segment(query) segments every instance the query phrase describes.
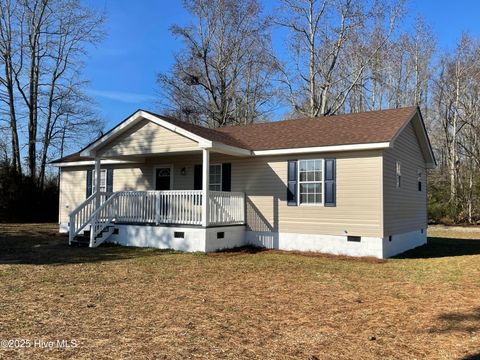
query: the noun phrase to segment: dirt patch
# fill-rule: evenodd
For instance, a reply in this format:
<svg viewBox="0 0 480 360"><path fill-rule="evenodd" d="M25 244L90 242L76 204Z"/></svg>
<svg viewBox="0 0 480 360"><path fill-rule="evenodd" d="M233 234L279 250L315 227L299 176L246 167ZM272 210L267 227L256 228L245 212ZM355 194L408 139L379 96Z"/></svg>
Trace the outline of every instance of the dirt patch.
<svg viewBox="0 0 480 360"><path fill-rule="evenodd" d="M74 339L79 346L66 349L52 348L0 349L0 358L149 359L221 358L242 359L337 359L342 358L381 359L443 359L472 358L480 353L480 250L473 246L466 255L456 250L455 238L431 236L429 244L404 258L381 261L289 252L240 250L209 255L109 246L102 246L96 249L68 248L66 236L56 235L54 225L8 225L0 224L0 339L24 339L50 341Z"/></svg>

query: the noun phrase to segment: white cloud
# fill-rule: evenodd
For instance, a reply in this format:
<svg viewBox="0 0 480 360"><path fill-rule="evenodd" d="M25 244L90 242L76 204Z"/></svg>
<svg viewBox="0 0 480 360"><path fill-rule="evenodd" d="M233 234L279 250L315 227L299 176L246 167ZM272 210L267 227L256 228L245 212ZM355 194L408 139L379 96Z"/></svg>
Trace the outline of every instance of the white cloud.
<svg viewBox="0 0 480 360"><path fill-rule="evenodd" d="M132 104L149 102L153 101L157 98L153 95L145 94L119 91L105 90L89 89L89 94L94 97L100 97L116 101L127 103L132 103Z"/></svg>

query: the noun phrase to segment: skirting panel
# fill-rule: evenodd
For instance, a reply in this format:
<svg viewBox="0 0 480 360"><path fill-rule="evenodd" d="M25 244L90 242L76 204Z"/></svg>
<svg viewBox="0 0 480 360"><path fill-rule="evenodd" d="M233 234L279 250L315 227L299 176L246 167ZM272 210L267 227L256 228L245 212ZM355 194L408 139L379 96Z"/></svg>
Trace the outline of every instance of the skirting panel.
<svg viewBox="0 0 480 360"><path fill-rule="evenodd" d="M206 238L205 251L208 252L238 247L246 245L245 240L245 226L240 226L215 227L206 229Z"/></svg>
<svg viewBox="0 0 480 360"><path fill-rule="evenodd" d="M285 250L310 251L328 253L337 255L360 256L370 256L380 258L383 256L382 245L383 239L380 237L361 237L360 242L352 241L348 241L346 236L311 234L283 233L271 232L262 232L246 231L246 240L248 244L274 249Z"/></svg>
<svg viewBox="0 0 480 360"><path fill-rule="evenodd" d="M107 241L127 246L148 247L163 249L170 249L189 252L208 252L240 246L244 245L244 226L232 226L208 228L196 227L184 227L141 225L115 225L118 230L118 234L111 235Z"/></svg>
<svg viewBox="0 0 480 360"><path fill-rule="evenodd" d="M426 229L418 229L420 230L405 233L392 235L391 238L387 235L383 240L383 256L386 258L394 256L404 252L411 249L421 246L427 243L427 238Z"/></svg>

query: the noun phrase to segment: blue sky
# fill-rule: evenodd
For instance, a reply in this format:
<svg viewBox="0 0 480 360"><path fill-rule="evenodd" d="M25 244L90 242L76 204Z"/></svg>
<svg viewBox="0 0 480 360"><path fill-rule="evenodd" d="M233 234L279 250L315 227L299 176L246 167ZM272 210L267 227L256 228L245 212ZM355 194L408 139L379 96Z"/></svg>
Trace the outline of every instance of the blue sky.
<svg viewBox="0 0 480 360"><path fill-rule="evenodd" d="M105 0L104 2L96 0L84 0L100 10L105 9L107 16L105 27L106 35L102 42L96 47L91 49L88 57L85 62L85 77L90 80L88 91L98 104L98 111L105 121L107 129L119 122L140 107L154 111L160 109L157 101L160 95L155 81L157 72L165 72L169 70L173 60L173 54L180 46L179 42L170 35L169 27L173 24L185 24L189 22L189 17L182 5L183 1L151 0ZM438 38L438 45L442 48L454 47L456 41L463 30L475 36L480 35L480 2L473 0L410 0L407 5L410 19L421 14L431 26ZM260 0L266 10L274 8L278 2L274 0ZM282 39L276 39L274 45L281 52ZM407 20L402 26L408 26Z"/></svg>

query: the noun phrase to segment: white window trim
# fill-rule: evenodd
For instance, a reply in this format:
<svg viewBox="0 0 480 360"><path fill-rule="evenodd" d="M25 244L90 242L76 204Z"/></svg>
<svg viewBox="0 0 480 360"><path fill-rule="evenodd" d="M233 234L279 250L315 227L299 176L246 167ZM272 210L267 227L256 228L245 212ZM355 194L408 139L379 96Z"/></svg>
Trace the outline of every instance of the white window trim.
<svg viewBox="0 0 480 360"><path fill-rule="evenodd" d="M211 167L214 166L220 166L220 181L219 186L220 184L220 190L218 190L219 191L222 191L223 171L223 168L221 163L215 163L213 164L209 164L209 177L211 172ZM209 178L209 191L217 191L217 190L212 190L210 188L212 184ZM216 185L218 185L217 183Z"/></svg>
<svg viewBox="0 0 480 360"><path fill-rule="evenodd" d="M104 173L105 175L104 174L105 184L105 189L102 191L101 186L100 184L100 193L101 192L107 192L108 185L107 182L107 169L100 169L100 182L101 184L101 178ZM96 185L95 170L92 170L92 194L96 192Z"/></svg>
<svg viewBox="0 0 480 360"><path fill-rule="evenodd" d="M153 186L153 190L157 189L156 188L156 173L157 169L164 168L170 168L170 190L175 190L173 189L174 179L174 168L172 164L160 165L162 164L158 165L155 165L153 168L153 180L152 182Z"/></svg>
<svg viewBox="0 0 480 360"><path fill-rule="evenodd" d="M324 199L325 193L324 195L325 189L324 190L325 178L324 167L325 163L324 158L306 158L302 159L298 159L297 162L297 206L324 206ZM302 160L320 160L322 165L321 166L322 171L321 190L322 192L321 203L301 203L300 200L300 183L316 183L319 181L304 181L300 182L300 161L304 161Z"/></svg>

